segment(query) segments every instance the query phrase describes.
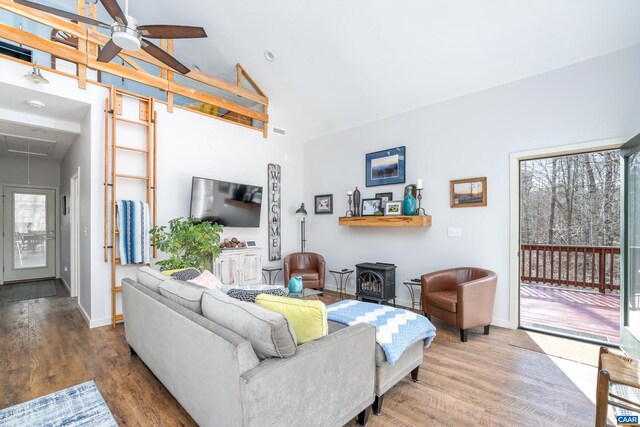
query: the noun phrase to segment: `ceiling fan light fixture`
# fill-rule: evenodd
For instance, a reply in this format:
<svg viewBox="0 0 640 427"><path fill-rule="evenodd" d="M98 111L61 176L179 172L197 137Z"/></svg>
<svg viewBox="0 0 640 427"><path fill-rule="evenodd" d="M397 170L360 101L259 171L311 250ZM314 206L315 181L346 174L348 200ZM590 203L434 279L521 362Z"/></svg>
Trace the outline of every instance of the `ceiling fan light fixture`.
<svg viewBox="0 0 640 427"><path fill-rule="evenodd" d="M137 51L141 49L142 45L141 36L137 28L137 23L135 19L129 16L127 16L128 25L122 25L118 23L114 23L112 26L112 39L115 44L122 49L130 51Z"/></svg>
<svg viewBox="0 0 640 427"><path fill-rule="evenodd" d="M24 76L26 78L32 82L36 84L41 84L39 83L47 84L50 82L42 75L41 71L37 65L34 65L31 71Z"/></svg>

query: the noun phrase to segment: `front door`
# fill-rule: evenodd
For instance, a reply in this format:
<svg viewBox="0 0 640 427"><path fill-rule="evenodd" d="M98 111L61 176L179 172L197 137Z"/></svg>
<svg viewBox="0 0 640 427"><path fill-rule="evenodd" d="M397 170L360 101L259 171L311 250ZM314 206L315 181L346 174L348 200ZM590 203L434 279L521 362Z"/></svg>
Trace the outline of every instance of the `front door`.
<svg viewBox="0 0 640 427"><path fill-rule="evenodd" d="M55 190L30 188L10 187L4 187L3 196L3 214L4 222L3 226L4 282L41 279L55 277L56 270L55 247Z"/></svg>

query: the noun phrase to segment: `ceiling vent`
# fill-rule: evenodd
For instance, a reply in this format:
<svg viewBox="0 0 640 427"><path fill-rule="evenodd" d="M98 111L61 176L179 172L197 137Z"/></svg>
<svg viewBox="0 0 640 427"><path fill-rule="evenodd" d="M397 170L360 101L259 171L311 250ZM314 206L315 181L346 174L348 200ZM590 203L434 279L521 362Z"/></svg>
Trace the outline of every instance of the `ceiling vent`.
<svg viewBox="0 0 640 427"><path fill-rule="evenodd" d="M286 130L281 128L276 127L272 127L272 129L273 133L284 136L286 135Z"/></svg>

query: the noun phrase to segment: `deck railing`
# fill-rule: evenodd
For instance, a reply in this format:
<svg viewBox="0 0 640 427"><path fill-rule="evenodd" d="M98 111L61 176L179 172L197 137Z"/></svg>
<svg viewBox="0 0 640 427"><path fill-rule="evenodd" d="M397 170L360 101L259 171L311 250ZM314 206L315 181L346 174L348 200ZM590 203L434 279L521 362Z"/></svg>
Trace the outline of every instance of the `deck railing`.
<svg viewBox="0 0 640 427"><path fill-rule="evenodd" d="M522 244L520 258L521 266L521 282L528 283L556 284L579 287L596 288L602 293L608 290L620 290L619 282L620 248L608 246L541 245Z"/></svg>

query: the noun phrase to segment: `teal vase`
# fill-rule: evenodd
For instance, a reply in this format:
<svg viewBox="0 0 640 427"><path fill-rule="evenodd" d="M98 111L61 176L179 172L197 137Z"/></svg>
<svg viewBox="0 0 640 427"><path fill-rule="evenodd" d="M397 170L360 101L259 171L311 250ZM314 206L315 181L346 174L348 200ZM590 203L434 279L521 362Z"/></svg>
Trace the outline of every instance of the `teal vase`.
<svg viewBox="0 0 640 427"><path fill-rule="evenodd" d="M403 205L403 209L404 215L411 216L415 215L416 209L416 200L414 196L412 194L412 190L413 190L412 186L408 186L407 189L407 195L404 200Z"/></svg>
<svg viewBox="0 0 640 427"><path fill-rule="evenodd" d="M298 293L302 292L303 286L302 277L300 276L292 276L288 284L289 291L292 293Z"/></svg>

